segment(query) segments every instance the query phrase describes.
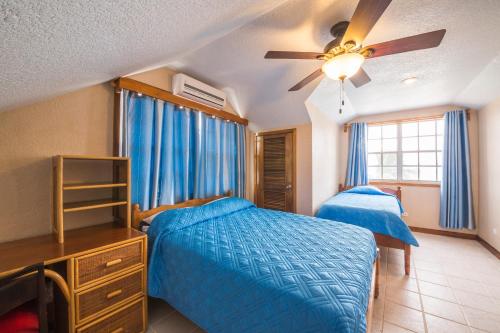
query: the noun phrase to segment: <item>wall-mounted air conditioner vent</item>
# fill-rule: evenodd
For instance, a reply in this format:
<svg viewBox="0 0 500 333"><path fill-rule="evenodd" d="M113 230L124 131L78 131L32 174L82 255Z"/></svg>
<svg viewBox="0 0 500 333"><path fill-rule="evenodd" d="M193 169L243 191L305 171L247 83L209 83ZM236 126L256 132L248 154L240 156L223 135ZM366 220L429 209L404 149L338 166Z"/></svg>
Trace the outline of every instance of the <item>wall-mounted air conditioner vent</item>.
<svg viewBox="0 0 500 333"><path fill-rule="evenodd" d="M226 102L226 94L222 91L208 85L184 74L176 74L173 78L173 94L187 98L207 105L219 109L223 109Z"/></svg>

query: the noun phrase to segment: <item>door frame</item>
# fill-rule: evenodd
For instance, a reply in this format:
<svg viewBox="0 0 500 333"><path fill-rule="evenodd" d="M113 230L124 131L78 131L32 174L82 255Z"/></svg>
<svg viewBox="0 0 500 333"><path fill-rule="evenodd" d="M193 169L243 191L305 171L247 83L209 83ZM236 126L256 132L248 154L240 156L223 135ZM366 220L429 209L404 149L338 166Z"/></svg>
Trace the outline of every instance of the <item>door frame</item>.
<svg viewBox="0 0 500 333"><path fill-rule="evenodd" d="M297 212L297 191L296 186L297 182L296 177L297 179L296 153L297 155L296 142L296 128L292 128L288 129L276 130L256 132L254 142L254 201L256 205L258 201L259 190L258 185L258 177L259 173L258 169L260 164L259 163L258 149L257 142L259 136L267 136L285 134L292 134L292 183L293 207L292 212L295 213Z"/></svg>

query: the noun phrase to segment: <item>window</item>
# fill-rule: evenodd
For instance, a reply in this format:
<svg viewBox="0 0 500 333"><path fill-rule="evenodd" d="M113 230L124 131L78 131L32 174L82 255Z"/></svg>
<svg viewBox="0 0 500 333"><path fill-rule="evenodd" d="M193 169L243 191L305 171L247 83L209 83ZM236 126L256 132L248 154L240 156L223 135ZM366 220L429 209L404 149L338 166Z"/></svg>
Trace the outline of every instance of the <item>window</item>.
<svg viewBox="0 0 500 333"><path fill-rule="evenodd" d="M440 181L442 168L442 154L444 123L442 119L379 125L368 125L368 132L367 146L368 154L368 176L370 180L418 181Z"/></svg>

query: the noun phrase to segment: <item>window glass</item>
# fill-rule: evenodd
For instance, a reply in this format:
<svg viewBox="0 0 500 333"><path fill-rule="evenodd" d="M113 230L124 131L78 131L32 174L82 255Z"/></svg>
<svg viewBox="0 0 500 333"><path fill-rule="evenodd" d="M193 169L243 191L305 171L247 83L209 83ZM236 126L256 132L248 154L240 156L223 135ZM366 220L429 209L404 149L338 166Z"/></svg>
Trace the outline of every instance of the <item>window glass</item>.
<svg viewBox="0 0 500 333"><path fill-rule="evenodd" d="M402 170L402 174L403 180L418 180L418 167L414 166L416 167L403 167Z"/></svg>
<svg viewBox="0 0 500 333"><path fill-rule="evenodd" d="M384 152L393 152L397 151L397 139L383 139L382 144L382 148Z"/></svg>
<svg viewBox="0 0 500 333"><path fill-rule="evenodd" d="M371 179L382 179L381 174L381 167L368 167L368 178Z"/></svg>
<svg viewBox="0 0 500 333"><path fill-rule="evenodd" d="M392 180L397 180L397 167L384 167L383 170L383 179Z"/></svg>
<svg viewBox="0 0 500 333"><path fill-rule="evenodd" d="M403 137L407 137L418 136L418 123L414 122L415 123L403 123L402 126L402 135Z"/></svg>
<svg viewBox="0 0 500 333"><path fill-rule="evenodd" d="M386 180L419 181L440 181L442 177L442 155L444 122L441 118L437 120L426 120L395 124L368 126L368 157L369 179Z"/></svg>
<svg viewBox="0 0 500 333"><path fill-rule="evenodd" d="M418 135L420 136L435 135L436 133L436 126L435 121L421 121L423 122L419 122L419 131Z"/></svg>
<svg viewBox="0 0 500 333"><path fill-rule="evenodd" d="M387 166L397 166L397 153L384 153L383 156L383 163L384 167Z"/></svg>
<svg viewBox="0 0 500 333"><path fill-rule="evenodd" d="M368 151L369 153L374 152L381 152L381 140L368 140Z"/></svg>
<svg viewBox="0 0 500 333"><path fill-rule="evenodd" d="M381 138L381 126L369 126L368 129L368 139L377 139Z"/></svg>
<svg viewBox="0 0 500 333"><path fill-rule="evenodd" d="M409 138L403 138L402 141L402 151L417 151L418 149L418 137L411 137Z"/></svg>
<svg viewBox="0 0 500 333"><path fill-rule="evenodd" d="M395 124L393 125L386 125L382 127L382 137L385 138L397 138L397 125Z"/></svg>
<svg viewBox="0 0 500 333"><path fill-rule="evenodd" d="M368 166L380 166L381 164L381 154L373 153L369 154L368 155Z"/></svg>
<svg viewBox="0 0 500 333"><path fill-rule="evenodd" d="M425 151L436 150L436 137L434 136L427 136L423 137L419 137L419 150L421 151Z"/></svg>
<svg viewBox="0 0 500 333"><path fill-rule="evenodd" d="M419 155L419 165L428 166L435 166L436 164L436 153L434 152L420 152Z"/></svg>
<svg viewBox="0 0 500 333"><path fill-rule="evenodd" d="M412 166L417 166L418 164L418 153L403 153L403 165Z"/></svg>

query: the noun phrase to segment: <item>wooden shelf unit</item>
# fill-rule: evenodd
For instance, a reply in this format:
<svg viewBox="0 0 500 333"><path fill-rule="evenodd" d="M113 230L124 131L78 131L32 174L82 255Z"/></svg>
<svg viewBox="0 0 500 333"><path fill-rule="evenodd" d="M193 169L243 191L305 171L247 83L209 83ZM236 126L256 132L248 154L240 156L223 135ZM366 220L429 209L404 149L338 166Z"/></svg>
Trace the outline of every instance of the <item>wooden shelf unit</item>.
<svg viewBox="0 0 500 333"><path fill-rule="evenodd" d="M64 218L67 213L74 213L88 210L113 207L113 215L115 222L120 224L124 227L131 228L130 181L130 161L128 158L78 155L59 155L53 157L53 229L59 243L64 243ZM107 162L112 169L112 179L108 181L88 182L72 182L65 179L65 169L68 172L71 167L69 161L87 161L91 163L96 163ZM69 201L66 197L67 192L72 192L93 193L87 190L99 190L106 189L111 190L112 194L109 198L92 198L89 194L84 200L74 201Z"/></svg>

